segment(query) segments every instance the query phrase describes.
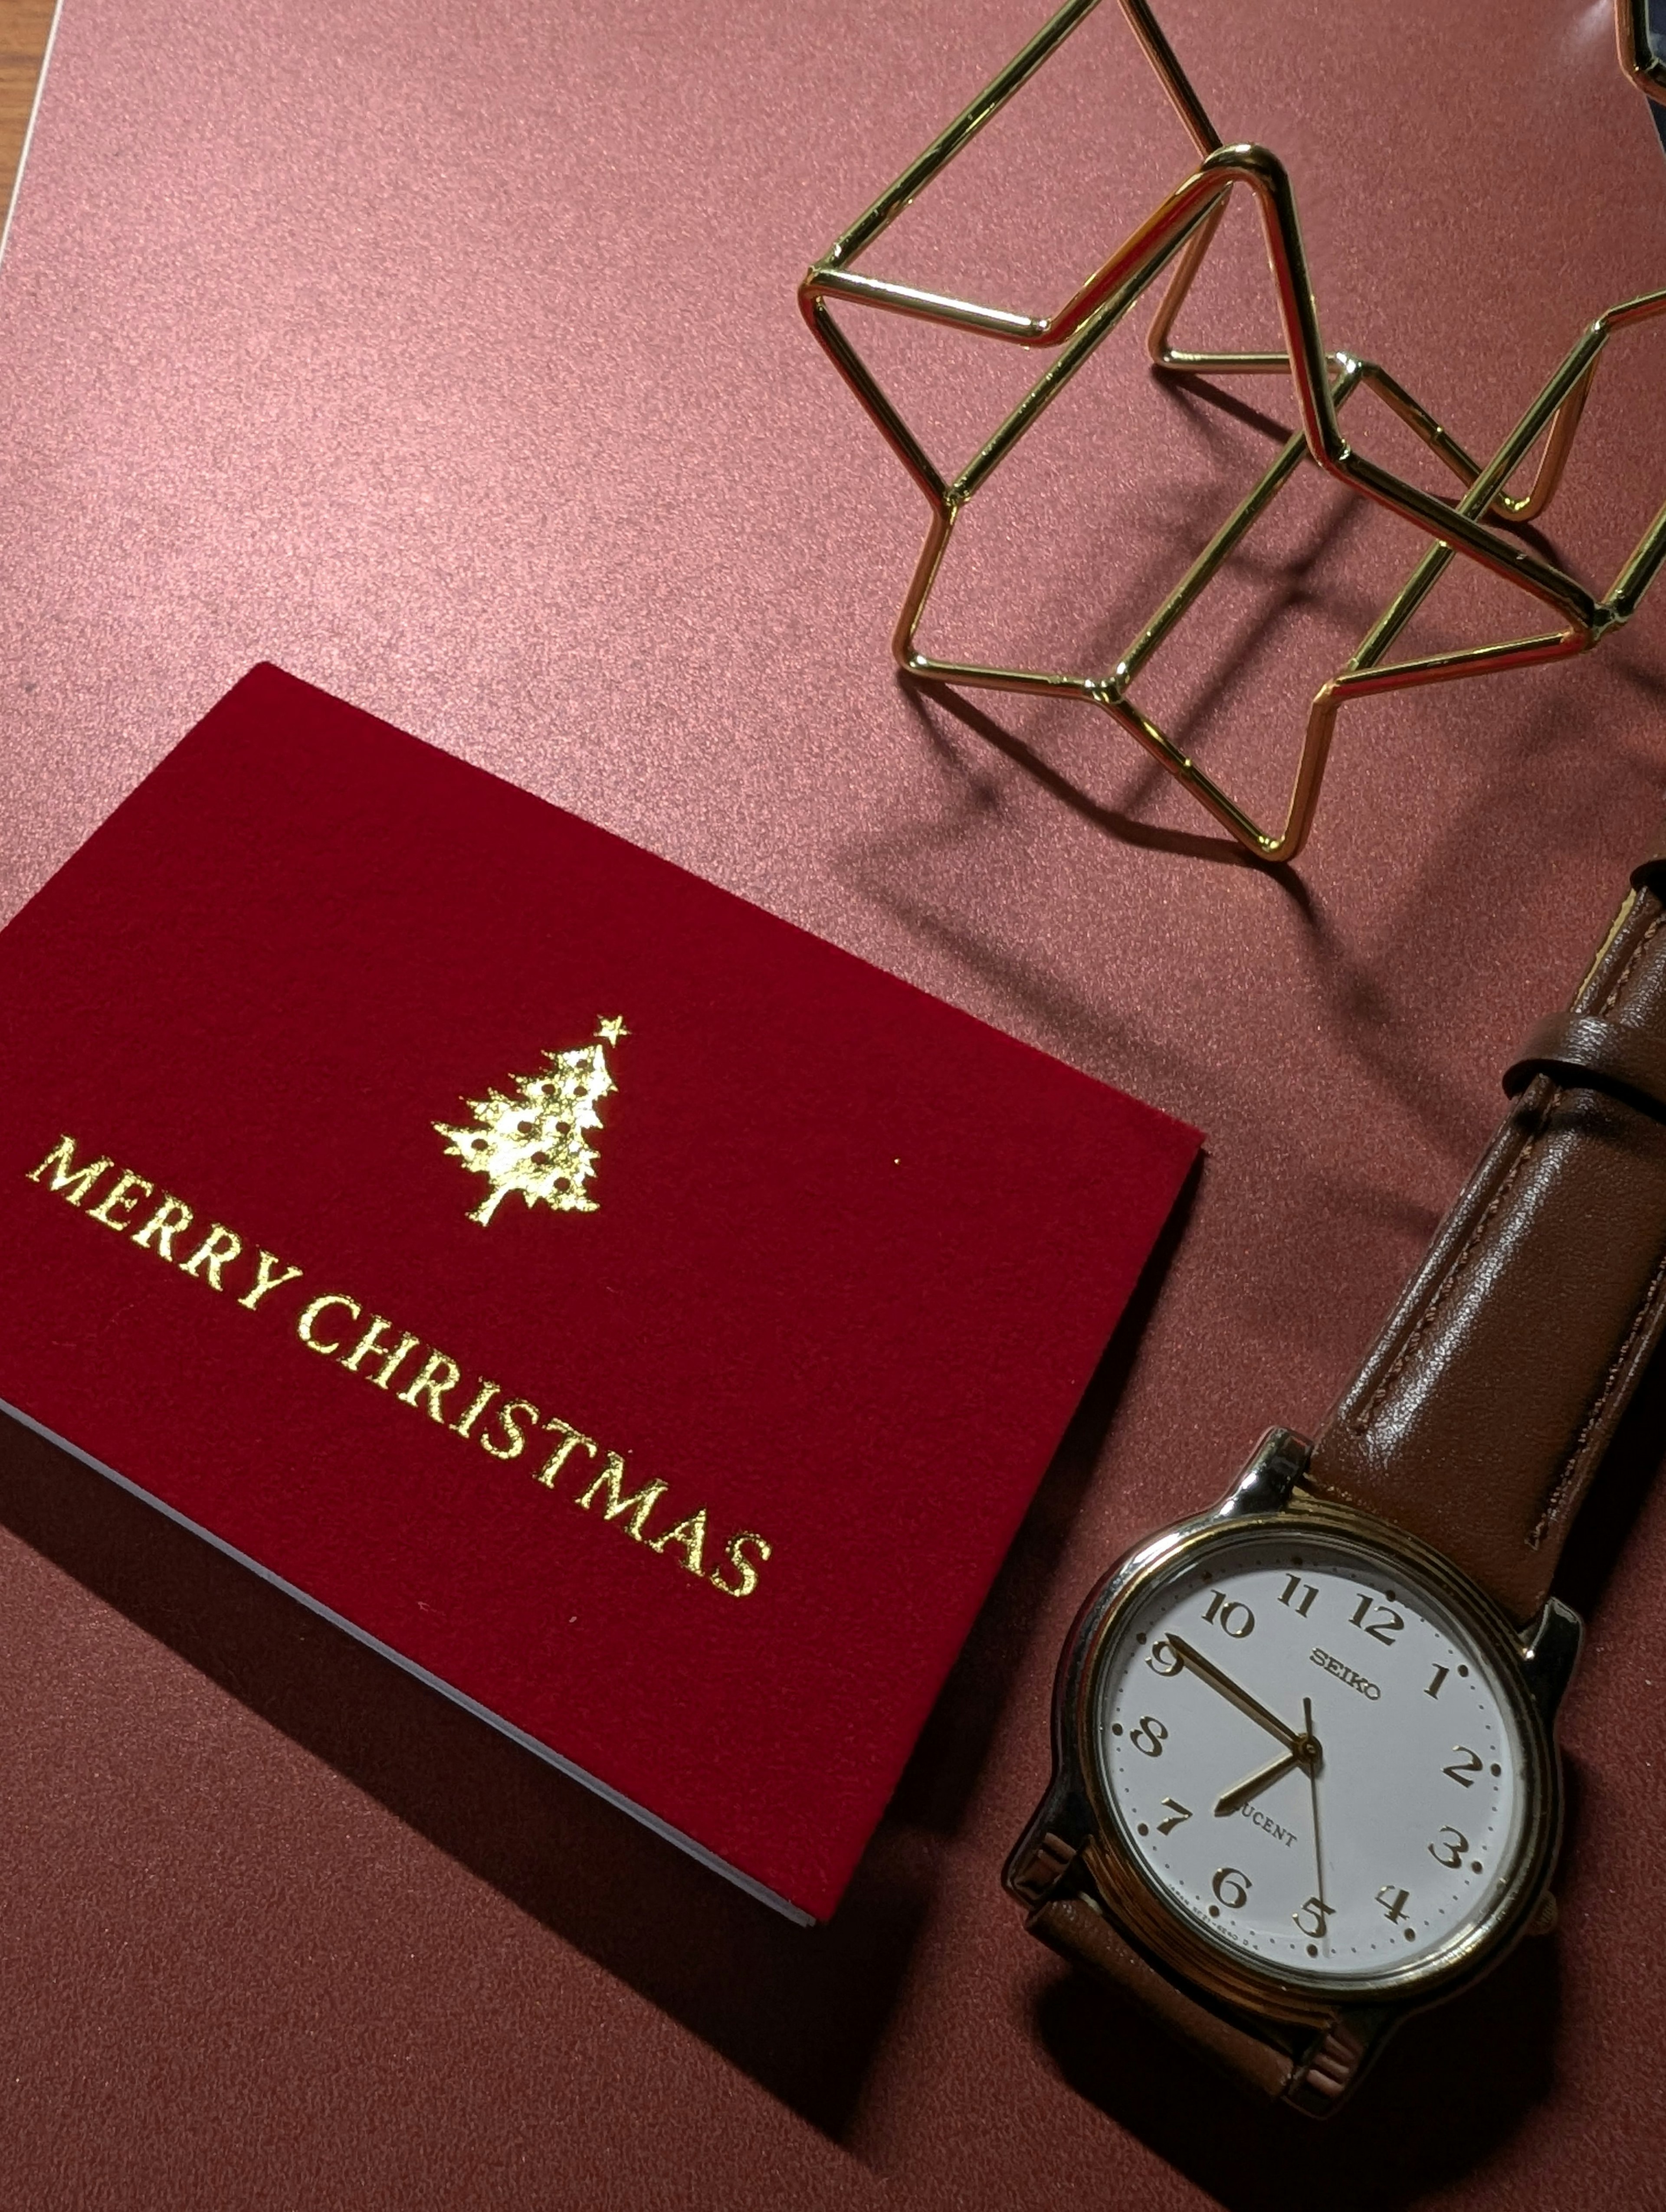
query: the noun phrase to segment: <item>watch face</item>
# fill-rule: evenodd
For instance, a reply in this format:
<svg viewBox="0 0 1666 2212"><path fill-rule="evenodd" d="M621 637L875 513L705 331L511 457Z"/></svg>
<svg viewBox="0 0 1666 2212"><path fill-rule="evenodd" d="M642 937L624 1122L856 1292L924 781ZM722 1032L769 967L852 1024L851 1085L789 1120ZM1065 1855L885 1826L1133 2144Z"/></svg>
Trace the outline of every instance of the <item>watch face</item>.
<svg viewBox="0 0 1666 2212"><path fill-rule="evenodd" d="M1133 1585L1108 1622L1090 1690L1089 1726L1098 1782L1126 1857L1152 1888L1207 1940L1290 1982L1368 1987L1439 1972L1500 1920L1529 1875L1542 1771L1521 1698L1491 1638L1414 1565L1347 1534L1286 1518L1269 1526L1219 1528Z"/></svg>

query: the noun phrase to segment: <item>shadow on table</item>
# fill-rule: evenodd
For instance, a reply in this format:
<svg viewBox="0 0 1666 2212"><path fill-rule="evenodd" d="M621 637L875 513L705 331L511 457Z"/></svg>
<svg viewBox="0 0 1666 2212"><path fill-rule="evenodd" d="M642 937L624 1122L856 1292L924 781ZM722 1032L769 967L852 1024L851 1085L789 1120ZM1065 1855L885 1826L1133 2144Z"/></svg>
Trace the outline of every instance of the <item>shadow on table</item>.
<svg viewBox="0 0 1666 2212"><path fill-rule="evenodd" d="M933 1887L937 1854L973 1790L1012 1670L1094 1466L1196 1185L1193 1176L938 1702L889 1813L832 1921L810 1931L792 1925L471 1716L32 1431L0 1419L0 1522L557 1935L617 1976L831 2137L844 2134L892 2008Z"/></svg>
<svg viewBox="0 0 1666 2212"><path fill-rule="evenodd" d="M1075 1972L1048 1984L1036 2003L1040 2039L1069 2084L1232 2212L1396 2212L1478 2167L1550 2091L1558 2009L1558 1954L1554 1940L1523 1943L1486 1983L1451 2005L1413 2021L1387 2048L1353 2100L1335 2117L1320 2123L1271 2103L1211 2070L1120 1998Z"/></svg>

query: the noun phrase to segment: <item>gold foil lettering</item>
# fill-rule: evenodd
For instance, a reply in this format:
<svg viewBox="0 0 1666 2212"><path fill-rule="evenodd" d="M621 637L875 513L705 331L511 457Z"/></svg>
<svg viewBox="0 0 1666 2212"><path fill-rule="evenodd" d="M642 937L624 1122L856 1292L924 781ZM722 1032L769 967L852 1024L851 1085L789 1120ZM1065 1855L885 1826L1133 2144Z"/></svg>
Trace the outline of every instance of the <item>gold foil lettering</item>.
<svg viewBox="0 0 1666 2212"><path fill-rule="evenodd" d="M700 1576L702 1572L704 1544L707 1530L706 1509L701 1508L692 1516L679 1522L650 1542L649 1549L662 1554L669 1545L680 1546L684 1554L684 1565L689 1572Z"/></svg>
<svg viewBox="0 0 1666 2212"><path fill-rule="evenodd" d="M529 1401L510 1400L500 1407L496 1418L502 1425L505 1439L504 1447L495 1446L488 1435L483 1434L479 1439L483 1448L491 1455L502 1460L508 1460L520 1455L524 1447L523 1427L537 1424L539 1418L538 1408ZM524 1422L516 1420L517 1413L527 1417Z"/></svg>
<svg viewBox="0 0 1666 2212"><path fill-rule="evenodd" d="M683 1569L732 1599L753 1595L772 1547L755 1531L742 1531L723 1547L724 1565L706 1571L708 1512L700 1508L651 1538L645 1532L668 1484L655 1479L628 1491L625 1457L610 1450L574 1503L587 1511L600 1499L602 1520L622 1522L631 1538L660 1556L674 1551ZM338 1292L313 1297L295 1320L300 1341L386 1390L421 1340L409 1331L390 1344L392 1322L373 1315L349 1352L341 1333L320 1334L319 1323L338 1309L356 1328L365 1318L360 1302ZM100 1203L86 1206L91 1191L113 1164L108 1156L80 1162L73 1138L65 1133L27 1178L46 1187L119 1234L128 1231L143 1200L155 1195L155 1186L132 1170L122 1170ZM129 1240L222 1292L224 1269L243 1254L243 1238L216 1220L187 1260L176 1260L175 1240L189 1238L195 1218L191 1206L167 1192ZM476 1440L492 1458L508 1462L521 1456L541 1419L538 1407L526 1398L502 1401L502 1385L482 1377L471 1402L449 1432ZM396 1394L399 1401L445 1427L448 1399L460 1389L463 1371L457 1362L432 1347L414 1378ZM535 1475L539 1484L555 1490L575 1453L594 1462L603 1449L597 1439L556 1416L541 1423L557 1440ZM276 1290L300 1279L303 1270L258 1246L254 1280L236 1303L253 1311ZM614 1046L624 1025L611 1021L599 1024L599 1039ZM486 1219L502 1192L495 1186L491 1198L472 1218Z"/></svg>
<svg viewBox="0 0 1666 2212"><path fill-rule="evenodd" d="M88 1218L101 1222L120 1234L130 1225L131 1213L140 1202L140 1195L154 1195L154 1186L130 1170L123 1172L98 1206L89 1210ZM123 1218L116 1218L112 1210L119 1206L124 1209Z"/></svg>
<svg viewBox="0 0 1666 2212"><path fill-rule="evenodd" d="M183 1236L190 1229L193 1217L192 1210L178 1199L165 1194L161 1206L131 1240L134 1245L149 1249L154 1249L164 1261L173 1263L173 1239L176 1234Z"/></svg>
<svg viewBox="0 0 1666 2212"><path fill-rule="evenodd" d="M252 1310L271 1291L298 1278L303 1271L298 1267L289 1266L262 1249L258 1252L256 1281L250 1290L238 1303L244 1308Z"/></svg>
<svg viewBox="0 0 1666 2212"><path fill-rule="evenodd" d="M498 1393L502 1386L483 1379L476 1397L460 1420L453 1425L453 1432L465 1437L470 1435L476 1419Z"/></svg>
<svg viewBox="0 0 1666 2212"><path fill-rule="evenodd" d="M297 1334L306 1345L324 1355L332 1357L341 1350L340 1340L327 1343L313 1334L315 1322L328 1308L339 1306L347 1310L355 1322L361 1318L362 1308L356 1301L338 1294L328 1294L314 1300L300 1316L296 1327Z"/></svg>
<svg viewBox="0 0 1666 2212"><path fill-rule="evenodd" d="M392 1325L385 1317L374 1316L353 1352L340 1363L350 1372L360 1372L360 1361L374 1353L383 1359L380 1371L369 1377L377 1387L386 1389L396 1370L409 1352L416 1348L420 1340L416 1335L406 1333L397 1347L391 1351L379 1340Z"/></svg>
<svg viewBox="0 0 1666 2212"><path fill-rule="evenodd" d="M586 1510L605 1488L608 1496L603 1510L603 1519L610 1521L629 1514L628 1528L631 1537L641 1542L644 1526L655 1504L668 1486L660 1480L628 1496L622 1493L625 1463L619 1454L609 1451L603 1469L575 1502Z"/></svg>
<svg viewBox="0 0 1666 2212"><path fill-rule="evenodd" d="M75 1162L75 1140L67 1133L27 1179L39 1182L48 1168L52 1169L52 1180L49 1188L54 1193L64 1192L70 1205L79 1207L94 1182L113 1164L107 1156L79 1168Z"/></svg>
<svg viewBox="0 0 1666 2212"><path fill-rule="evenodd" d="M751 1595L757 1585L759 1571L744 1556L744 1547L749 1545L756 1548L760 1564L771 1557L771 1547L763 1538L753 1532L744 1531L734 1536L727 1547L727 1559L740 1576L740 1587L731 1586L714 1569L705 1579L713 1586L733 1598L740 1599Z"/></svg>
<svg viewBox="0 0 1666 2212"><path fill-rule="evenodd" d="M202 1270L206 1264L208 1283L216 1292L223 1290L221 1276L223 1267L239 1256L242 1249L242 1240L234 1232L216 1221L196 1252L182 1265L184 1273L203 1279Z"/></svg>
<svg viewBox="0 0 1666 2212"><path fill-rule="evenodd" d="M562 1467L574 1449L581 1447L593 1461L599 1449L598 1443L556 1417L544 1423L545 1430L560 1432L562 1441L538 1473L536 1479L544 1485L553 1487Z"/></svg>
<svg viewBox="0 0 1666 2212"><path fill-rule="evenodd" d="M427 1397L429 1414L435 1421L444 1425L445 1413L440 1400L459 1382L461 1371L457 1364L436 1350L431 1352L423 1368L408 1389L398 1394L400 1402L416 1407L419 1395ZM448 1370L443 1382L438 1379L441 1370Z"/></svg>

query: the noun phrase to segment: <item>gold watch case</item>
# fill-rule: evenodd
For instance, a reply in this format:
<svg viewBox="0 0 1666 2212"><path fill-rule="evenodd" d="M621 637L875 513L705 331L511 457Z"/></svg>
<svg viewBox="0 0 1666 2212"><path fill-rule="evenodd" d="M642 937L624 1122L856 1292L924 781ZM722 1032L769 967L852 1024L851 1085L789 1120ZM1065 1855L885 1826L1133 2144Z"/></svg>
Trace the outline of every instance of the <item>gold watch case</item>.
<svg viewBox="0 0 1666 2212"><path fill-rule="evenodd" d="M1291 1431L1270 1430L1235 1486L1212 1510L1152 1535L1119 1560L1088 1597L1068 1639L1058 1674L1054 1709L1055 1770L1050 1789L1006 1869L1006 1887L1028 1909L1059 1894L1081 1893L1189 1994L1266 2021L1321 2027L1343 2017L1373 2044L1403 2014L1444 1999L1490 1969L1542 1913L1561 1832L1562 1792L1554 1729L1556 1711L1573 1670L1583 1632L1578 1614L1554 1598L1527 1632L1515 1627L1488 1595L1438 1553L1384 1520L1319 1497L1301 1484L1310 1447ZM1200 1554L1264 1526L1287 1534L1293 1523L1326 1532L1422 1578L1491 1658L1511 1705L1527 1770L1519 1777L1525 1811L1513 1863L1484 1915L1437 1959L1354 1979L1328 1978L1322 1987L1248 1957L1207 1935L1177 1907L1128 1845L1104 1790L1094 1741L1102 1675L1130 1614L1158 1581L1184 1571Z"/></svg>

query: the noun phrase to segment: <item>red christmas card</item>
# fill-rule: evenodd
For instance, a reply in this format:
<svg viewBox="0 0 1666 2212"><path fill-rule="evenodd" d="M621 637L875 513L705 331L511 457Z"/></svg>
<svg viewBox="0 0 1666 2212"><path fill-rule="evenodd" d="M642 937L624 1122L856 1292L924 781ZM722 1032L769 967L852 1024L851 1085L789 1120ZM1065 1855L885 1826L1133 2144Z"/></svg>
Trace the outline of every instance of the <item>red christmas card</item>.
<svg viewBox="0 0 1666 2212"><path fill-rule="evenodd" d="M0 1114L0 1400L20 1416L783 1910L816 1918L835 1905L1197 1150L1197 1133L660 860L266 665L244 678L0 934L0 1015L9 1059Z"/></svg>

